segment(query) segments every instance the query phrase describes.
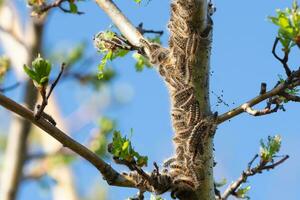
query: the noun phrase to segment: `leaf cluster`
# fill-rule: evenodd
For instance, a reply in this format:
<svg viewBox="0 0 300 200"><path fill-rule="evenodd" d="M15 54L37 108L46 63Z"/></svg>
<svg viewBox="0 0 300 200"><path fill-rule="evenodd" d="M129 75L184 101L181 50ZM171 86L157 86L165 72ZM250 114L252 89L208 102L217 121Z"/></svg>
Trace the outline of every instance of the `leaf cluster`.
<svg viewBox="0 0 300 200"><path fill-rule="evenodd" d="M248 197L247 194L251 188L251 186L247 186L245 187L241 187L235 192L235 196L238 198L243 199L250 199L249 195Z"/></svg>
<svg viewBox="0 0 300 200"><path fill-rule="evenodd" d="M148 158L147 156L142 156L137 152L136 152L132 146L131 142L126 136L122 137L121 133L118 131L114 131L113 138L113 140L110 147L110 152L113 156L117 158L125 161L129 163L133 163L140 167L147 166Z"/></svg>
<svg viewBox="0 0 300 200"><path fill-rule="evenodd" d="M95 42L94 43L99 53L103 54L103 56L99 65L98 66L98 78L100 79L104 78L104 71L108 61L112 61L116 59L117 58L126 56L129 52L128 50L123 49L118 46L120 46L124 45L117 37L116 33L112 31L108 30L101 32L95 36L94 40Z"/></svg>
<svg viewBox="0 0 300 200"><path fill-rule="evenodd" d="M36 87L40 88L43 87L47 86L47 85L49 81L49 77L51 70L51 63L47 60L38 55L38 56L32 63L31 67L29 67L26 65L23 66L24 70L28 76L32 79Z"/></svg>
<svg viewBox="0 0 300 200"><path fill-rule="evenodd" d="M278 37L283 47L283 51L288 52L289 52L292 47L296 45L300 46L300 11L296 0L295 2L294 0L292 8L287 8L283 10L278 9L276 12L276 16L270 16L269 18L271 22L277 26L278 26Z"/></svg>
<svg viewBox="0 0 300 200"><path fill-rule="evenodd" d="M274 135L276 136L269 136L267 140L267 141L260 140L260 155L261 161L265 163L270 162L273 160L274 156L279 152L281 145L281 137L278 135Z"/></svg>
<svg viewBox="0 0 300 200"><path fill-rule="evenodd" d="M300 91L300 89L296 87L294 88L288 88L284 90L284 92L290 95L293 95L298 96ZM284 103L288 103L288 101L285 97L281 96L280 97L281 101ZM284 78L280 75L279 76L279 81L280 83L284 83L285 82Z"/></svg>

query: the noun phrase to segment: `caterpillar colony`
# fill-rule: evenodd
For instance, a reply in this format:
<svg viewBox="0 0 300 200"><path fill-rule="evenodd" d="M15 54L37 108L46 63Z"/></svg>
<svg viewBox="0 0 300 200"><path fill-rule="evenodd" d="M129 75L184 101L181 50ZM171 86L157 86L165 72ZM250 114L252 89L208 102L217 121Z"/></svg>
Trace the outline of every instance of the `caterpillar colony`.
<svg viewBox="0 0 300 200"><path fill-rule="evenodd" d="M175 198L183 192L194 190L200 186L203 178L199 173L199 169L204 165L201 161L195 160L196 155L201 156L205 144L202 144L206 137L212 137L216 128L216 124L213 117L206 117L201 116L200 107L195 95L195 89L192 80L193 76L193 67L196 61L196 53L202 42L205 42L206 38L211 36L202 37L203 33L201 33L189 23L195 15L196 9L192 0L183 1L181 0L174 0L171 5L171 19L168 26L170 32L169 49L164 48L157 44L148 42L142 39L140 43L150 51L149 59L152 64L158 66L158 70L165 82L169 90L171 101L171 118L175 135L173 139L175 144L176 152L175 156L164 162L164 171L170 178L170 188L172 192L172 197ZM211 34L210 29L207 34Z"/></svg>
<svg viewBox="0 0 300 200"><path fill-rule="evenodd" d="M201 116L203 115L200 109L200 105L195 94L195 87L193 83L194 75L194 67L197 62L197 53L203 44L210 43L212 24L210 19L211 7L208 5L208 26L207 30L201 32L194 21L194 16L197 16L198 8L195 7L195 0L173 0L171 4L171 19L168 26L170 31L169 48L163 48L158 44L149 42L143 39L140 40L140 45L149 51L148 57L151 64L158 66L159 73L164 80L169 90L171 102L171 118L174 131L175 156L165 161L164 168L161 172L154 170L146 179L135 171L129 173L124 175L135 183L138 188L145 191L153 191L160 194L170 190L173 198L179 197L190 191L194 191L201 186L203 179L203 174L199 173L203 167L203 163L206 159L200 159L204 152L206 138L213 136L216 128L215 116L213 117Z"/></svg>

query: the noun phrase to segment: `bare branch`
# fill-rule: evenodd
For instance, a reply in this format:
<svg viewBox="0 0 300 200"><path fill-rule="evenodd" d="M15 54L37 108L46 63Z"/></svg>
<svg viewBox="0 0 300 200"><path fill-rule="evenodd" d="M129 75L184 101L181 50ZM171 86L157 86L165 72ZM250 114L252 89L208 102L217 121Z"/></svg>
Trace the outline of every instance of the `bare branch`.
<svg viewBox="0 0 300 200"><path fill-rule="evenodd" d="M249 114L255 116L261 116L273 113L278 111L278 110L280 106L279 104L275 104L277 105L272 109L271 109L268 107L267 107L264 109L260 110L256 110L251 107L250 107L247 103L242 105L243 110Z"/></svg>
<svg viewBox="0 0 300 200"><path fill-rule="evenodd" d="M282 58L279 57L276 52L276 48L278 44L279 40L279 39L277 36L276 38L273 45L272 52L272 53L277 60L281 62L285 70L287 76L290 76L292 72L291 71L287 63L288 62L288 58L289 52L285 51L284 52L284 57Z"/></svg>
<svg viewBox="0 0 300 200"><path fill-rule="evenodd" d="M62 63L60 72L56 79L51 86L49 91L47 95L46 93L46 89L44 88L42 88L40 92L42 96L42 104L37 106L37 113L35 114L35 118L38 119L40 118L42 114L44 114L44 118L48 119L48 121L52 123L54 125L56 124L52 117L43 112L48 103L48 100L54 89L61 77L65 67L65 63Z"/></svg>
<svg viewBox="0 0 300 200"><path fill-rule="evenodd" d="M162 34L163 36L164 31L157 31L149 29L144 29L143 27L143 23L140 23L137 28L142 35L146 34L147 33L153 34L157 34L161 36Z"/></svg>
<svg viewBox="0 0 300 200"><path fill-rule="evenodd" d="M289 101L300 102L300 96L292 95L284 92L280 94L282 96L287 100Z"/></svg>
<svg viewBox="0 0 300 200"><path fill-rule="evenodd" d="M74 140L66 134L43 118L36 120L33 112L19 104L1 94L0 95L0 105L22 117L28 120L43 130L54 138L58 141L64 146L72 150L88 161L98 169L101 173L108 184L116 186L125 187L131 187L135 188L134 183L127 179L116 171L108 164L87 148Z"/></svg>
<svg viewBox="0 0 300 200"><path fill-rule="evenodd" d="M234 195L235 196L238 189L243 183L247 182L248 177L253 176L267 170L273 169L288 159L290 157L287 155L285 156L281 159L280 160L269 165L266 164L268 163L263 162L259 162L258 166L251 168L251 167L253 163L258 157L258 155L256 154L253 159L249 162L247 170L242 172L241 176L226 189L222 196L220 200L227 200L230 195Z"/></svg>
<svg viewBox="0 0 300 200"><path fill-rule="evenodd" d="M0 92L4 93L5 92L16 89L16 88L21 84L18 82L14 84L3 88L0 88Z"/></svg>
<svg viewBox="0 0 300 200"><path fill-rule="evenodd" d="M66 64L64 63L62 63L61 68L59 74L56 79L51 86L49 91L46 97L48 100L51 94L52 94L53 90L57 84L60 79L62 75Z"/></svg>
<svg viewBox="0 0 300 200"><path fill-rule="evenodd" d="M223 114L218 117L218 124L223 123L223 122L232 118L244 112L247 112L256 116L258 116L254 114L265 113L271 112L266 110L261 112L257 112L253 111L252 107L267 99L278 95L281 96L286 89L293 88L299 86L300 73L300 69L296 70L298 71L293 71L291 75L283 82L278 84L271 90L265 93L261 94L241 105Z"/></svg>
<svg viewBox="0 0 300 200"><path fill-rule="evenodd" d="M49 11L50 9L58 7L56 8L58 8L64 12L67 13L72 13L72 11L67 9L63 7L62 6L63 3L68 1L70 0L57 0L49 4L44 4L37 8L36 14L40 15L44 13ZM85 13L83 12L78 11L77 10L76 14L80 15Z"/></svg>

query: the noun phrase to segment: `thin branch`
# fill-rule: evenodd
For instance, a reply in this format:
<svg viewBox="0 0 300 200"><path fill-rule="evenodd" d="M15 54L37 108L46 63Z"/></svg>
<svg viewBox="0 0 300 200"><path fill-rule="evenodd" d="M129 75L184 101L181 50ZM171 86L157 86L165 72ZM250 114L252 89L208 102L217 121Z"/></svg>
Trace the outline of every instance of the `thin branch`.
<svg viewBox="0 0 300 200"><path fill-rule="evenodd" d="M19 82L18 82L14 84L3 88L0 88L0 92L2 92L2 93L16 89L20 84Z"/></svg>
<svg viewBox="0 0 300 200"><path fill-rule="evenodd" d="M51 116L45 113L44 114L44 110L48 103L48 100L54 89L61 77L65 67L65 63L62 63L61 67L60 72L56 79L51 86L49 91L47 95L46 93L46 89L43 87L40 91L40 92L42 96L42 103L41 105L37 105L37 113L35 114L35 118L38 119L42 116L40 115L44 115L45 120L46 119L55 126L56 124L56 123Z"/></svg>
<svg viewBox="0 0 300 200"><path fill-rule="evenodd" d="M298 71L293 71L292 73L284 82L276 84L276 85L273 89L269 91L259 95L243 104L219 116L217 121L219 125L220 124L227 120L228 120L244 112L249 111L249 113L252 113L252 110L248 109L256 105L265 100L278 95L280 96L285 90L291 88L289 87L294 87L299 86L300 73L300 69L296 70Z"/></svg>
<svg viewBox="0 0 300 200"><path fill-rule="evenodd" d="M43 118L36 120L34 116L34 113L30 110L10 99L1 94L0 95L0 103L3 107L28 120L43 130L54 138L58 141L65 147L70 149L88 161L99 170L108 184L121 187L128 187L135 188L135 186L132 182L116 171L108 164L99 157L94 153L84 146L74 140L66 134Z"/></svg>
<svg viewBox="0 0 300 200"><path fill-rule="evenodd" d="M273 45L272 52L272 53L277 60L281 62L285 70L287 76L290 76L292 72L291 71L287 63L288 62L288 58L289 52L285 51L284 52L284 57L282 58L279 57L276 52L276 48L278 44L279 40L279 39L277 36L276 38Z"/></svg>
<svg viewBox="0 0 300 200"><path fill-rule="evenodd" d="M158 34L159 36L163 35L164 31L157 31L150 29L144 29L143 27L143 23L140 23L137 28L142 35L149 33L150 34Z"/></svg>
<svg viewBox="0 0 300 200"><path fill-rule="evenodd" d="M61 10L66 13L73 13L72 11L67 9L63 7L62 6L63 3L68 1L70 0L57 0L49 4L44 4L37 8L36 14L37 13L39 15L43 14L43 13L47 12L51 9L55 8L59 8ZM80 15L85 13L83 12L78 11L77 10L76 14Z"/></svg>
<svg viewBox="0 0 300 200"><path fill-rule="evenodd" d="M64 69L66 65L65 63L62 63L61 67L60 72L56 79L51 86L49 91L46 97L47 99L48 100L53 91L53 90L57 84L61 77L64 71Z"/></svg>
<svg viewBox="0 0 300 200"><path fill-rule="evenodd" d="M292 95L284 92L280 94L282 96L287 100L289 101L300 102L300 96Z"/></svg>
<svg viewBox="0 0 300 200"><path fill-rule="evenodd" d="M271 109L268 107L267 107L264 109L260 110L256 110L251 107L247 104L243 104L242 107L244 110L246 112L251 115L256 116L261 116L269 114L276 112L277 112L280 107L279 103L278 105L277 103L276 106L272 109Z"/></svg>
<svg viewBox="0 0 300 200"><path fill-rule="evenodd" d="M248 163L248 167L247 170L242 172L241 176L226 189L222 196L220 200L226 200L231 195L235 196L238 189L243 183L247 182L247 179L251 176L261 173L264 171L273 169L288 159L290 157L287 155L285 156L281 159L280 160L269 165L266 165L268 164L264 162L260 162L257 167L251 168L251 167L253 163L258 157L257 153L252 160Z"/></svg>

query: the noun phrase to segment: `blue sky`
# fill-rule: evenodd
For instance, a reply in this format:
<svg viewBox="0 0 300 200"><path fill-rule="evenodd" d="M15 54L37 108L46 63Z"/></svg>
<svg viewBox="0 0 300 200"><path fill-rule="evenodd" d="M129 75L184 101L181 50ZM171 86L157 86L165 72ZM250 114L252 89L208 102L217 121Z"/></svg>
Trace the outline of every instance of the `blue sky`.
<svg viewBox="0 0 300 200"><path fill-rule="evenodd" d="M211 100L212 110L222 113L244 102L258 94L261 82L267 82L270 89L278 79L278 74L283 74L282 66L272 57L271 48L276 35L276 28L267 20L267 16L274 14L276 8L284 8L290 5L292 1L275 0L271 1L262 1L258 0L246 1L231 0L221 1L215 0L217 11L214 16L214 38L211 64L213 72L211 79L211 90L218 95L223 94L223 99L229 106L221 105L217 106L217 98L212 94ZM217 180L225 178L230 182L238 177L249 161L259 150L259 140L268 136L278 134L282 135L283 141L282 154L289 154L290 158L286 163L274 170L251 178L249 183L252 187L250 193L250 197L255 200L266 199L279 200L284 199L295 200L300 198L297 190L300 176L299 131L299 105L291 103L286 106L287 112L279 112L272 115L257 118L243 114L219 127L215 139L215 153L217 164L215 175ZM118 128L124 133L129 133L132 127L134 131L132 139L136 149L150 157L150 164L154 161L160 162L172 155L173 149L171 140L172 136L169 113L169 97L165 86L155 70L146 69L141 73L137 73L134 68L134 61L130 56L116 61L112 65L118 72L118 77L111 87L112 91L117 91L120 86L125 85L128 93L134 95L127 104L108 108L104 114L118 119ZM93 35L100 31L108 28L111 23L108 18L92 0L80 4L79 9L87 13L81 16L69 15L56 11L51 15L46 31L45 45L47 50L73 46L81 41L87 41L90 47L89 52L95 52L91 45ZM162 38L163 44L167 45L168 32L167 28L170 1L151 0L148 4L137 5L131 0L115 1L134 24L144 23L144 27L159 30L164 30L165 33ZM86 98L92 96L92 90L76 85L72 82L66 82L57 88L56 92L66 117ZM90 183L97 184L105 184L95 169L85 162L80 162L73 165L80 193L85 194ZM33 183L23 186L18 200L33 199L42 200L51 199L48 195L32 193L38 186ZM136 190L123 189L112 187L109 191L109 200L124 199L135 194ZM73 134L76 139L83 140L85 134L94 128L95 123L91 122ZM292 59L293 66L298 67L297 57L299 50L295 49L294 59ZM73 104L66 104L72 98ZM24 5L21 0L17 3ZM84 91L84 95L80 94Z"/></svg>

